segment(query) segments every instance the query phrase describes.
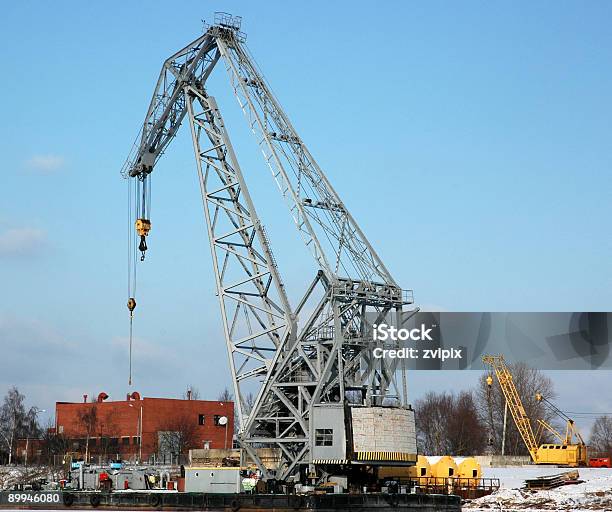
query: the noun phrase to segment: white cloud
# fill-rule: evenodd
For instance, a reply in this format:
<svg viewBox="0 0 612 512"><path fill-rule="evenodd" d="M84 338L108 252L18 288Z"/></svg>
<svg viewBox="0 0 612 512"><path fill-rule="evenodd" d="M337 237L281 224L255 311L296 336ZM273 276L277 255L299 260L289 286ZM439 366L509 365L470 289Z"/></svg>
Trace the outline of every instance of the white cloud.
<svg viewBox="0 0 612 512"><path fill-rule="evenodd" d="M12 228L0 233L0 257L30 256L36 254L39 250L43 248L46 243L46 235L44 231L34 228L25 227L23 228Z"/></svg>
<svg viewBox="0 0 612 512"><path fill-rule="evenodd" d="M44 173L49 173L58 170L64 166L65 162L64 157L58 155L50 154L44 155L35 155L26 162L27 168Z"/></svg>

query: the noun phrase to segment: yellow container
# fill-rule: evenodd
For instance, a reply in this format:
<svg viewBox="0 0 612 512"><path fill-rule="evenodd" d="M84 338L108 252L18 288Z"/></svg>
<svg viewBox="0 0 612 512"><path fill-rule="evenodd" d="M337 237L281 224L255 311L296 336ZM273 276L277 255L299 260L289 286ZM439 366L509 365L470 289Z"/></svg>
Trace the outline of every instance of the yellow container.
<svg viewBox="0 0 612 512"><path fill-rule="evenodd" d="M448 477L456 478L458 475L458 467L453 458L449 456L441 456L435 463L431 464L431 460L430 458L431 470L431 476L435 478L436 480L450 478Z"/></svg>
<svg viewBox="0 0 612 512"><path fill-rule="evenodd" d="M482 476L482 470L480 465L474 457L467 457L460 462L458 466L458 476L463 479L470 479L465 482L471 487L477 487Z"/></svg>
<svg viewBox="0 0 612 512"><path fill-rule="evenodd" d="M418 455L417 461L415 466L409 467L409 473L412 478L418 477L431 477L431 466L427 458L422 455Z"/></svg>
<svg viewBox="0 0 612 512"><path fill-rule="evenodd" d="M395 478L406 479L418 477L431 477L431 470L430 465L426 457L419 455L415 466L384 466L379 468L378 475L380 479L391 478Z"/></svg>

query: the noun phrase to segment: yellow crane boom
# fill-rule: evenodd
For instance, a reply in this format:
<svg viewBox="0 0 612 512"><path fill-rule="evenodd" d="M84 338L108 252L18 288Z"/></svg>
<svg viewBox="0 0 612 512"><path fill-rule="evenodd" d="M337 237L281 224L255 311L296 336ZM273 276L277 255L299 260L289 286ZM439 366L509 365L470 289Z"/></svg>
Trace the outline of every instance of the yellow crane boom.
<svg viewBox="0 0 612 512"><path fill-rule="evenodd" d="M537 459L538 445L528 416L513 381L512 375L507 366L502 355L486 355L482 357L483 363L490 365L494 371L499 383L506 401L518 430L533 460L537 463Z"/></svg>
<svg viewBox="0 0 612 512"><path fill-rule="evenodd" d="M537 421L539 426L537 433L537 440L541 439L542 434L544 430L548 430L550 432L558 439L565 444L569 443L564 443L565 439L562 437L561 433L557 430L551 425L543 419L538 419Z"/></svg>

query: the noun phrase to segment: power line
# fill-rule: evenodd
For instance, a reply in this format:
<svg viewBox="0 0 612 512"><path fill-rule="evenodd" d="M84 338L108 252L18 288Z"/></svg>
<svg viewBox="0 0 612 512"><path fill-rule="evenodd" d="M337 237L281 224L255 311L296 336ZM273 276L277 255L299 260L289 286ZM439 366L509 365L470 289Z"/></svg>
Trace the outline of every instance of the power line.
<svg viewBox="0 0 612 512"><path fill-rule="evenodd" d="M600 416L612 416L612 412L581 412L565 411L561 411L568 415L581 416L587 416L591 415Z"/></svg>

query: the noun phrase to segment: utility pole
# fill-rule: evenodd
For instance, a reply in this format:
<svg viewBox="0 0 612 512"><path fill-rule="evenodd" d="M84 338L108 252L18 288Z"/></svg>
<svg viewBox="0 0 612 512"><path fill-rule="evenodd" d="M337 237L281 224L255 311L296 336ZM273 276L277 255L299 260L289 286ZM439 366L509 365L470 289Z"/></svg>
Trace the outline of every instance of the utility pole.
<svg viewBox="0 0 612 512"><path fill-rule="evenodd" d="M17 428L17 413L14 407L13 408L13 425L11 431L9 445L9 453L8 464L11 465L12 459L13 450L13 446L15 438L15 432Z"/></svg>
<svg viewBox="0 0 612 512"><path fill-rule="evenodd" d="M140 463L142 459L142 431L143 427L142 423L143 419L143 407L141 402L137 423L137 428L136 437L138 441L138 463ZM129 407L134 407L133 404L129 404L128 403Z"/></svg>
<svg viewBox="0 0 612 512"><path fill-rule="evenodd" d="M503 432L502 436L501 455L505 455L505 446L506 436L507 420L508 404L506 400L505 403L504 415L503 426Z"/></svg>
<svg viewBox="0 0 612 512"><path fill-rule="evenodd" d="M143 407L141 403L140 407L139 426L139 437L138 435L139 443L139 455L138 462L141 463L142 459L142 453L143 431Z"/></svg>

